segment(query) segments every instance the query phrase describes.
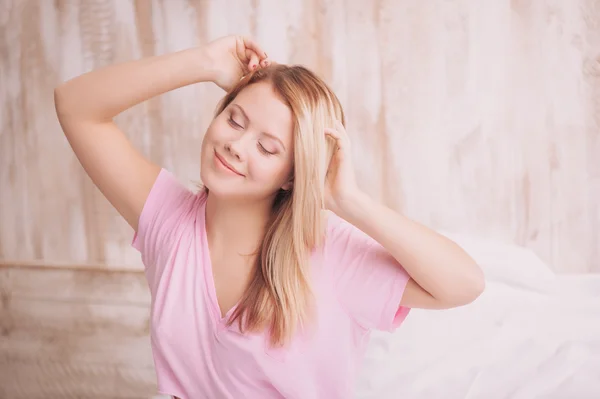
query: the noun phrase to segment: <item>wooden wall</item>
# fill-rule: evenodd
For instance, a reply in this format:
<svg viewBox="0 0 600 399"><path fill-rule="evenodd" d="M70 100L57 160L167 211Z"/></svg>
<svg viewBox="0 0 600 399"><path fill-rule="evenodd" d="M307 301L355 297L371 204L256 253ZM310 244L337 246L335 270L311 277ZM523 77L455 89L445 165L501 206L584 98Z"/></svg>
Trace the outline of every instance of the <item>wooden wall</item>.
<svg viewBox="0 0 600 399"><path fill-rule="evenodd" d="M300 63L315 69L332 85L346 107L359 182L376 197L432 228L498 239L530 247L559 273L600 272L600 2L596 0L292 0L0 0L0 265L0 370L0 398L101 397L105 398L148 397L155 388L147 332L148 302L139 256L130 246L132 232L87 179L62 135L53 108L52 90L59 82L109 63L178 50L230 33L252 34L262 43L271 57L279 62ZM147 156L189 181L198 179L200 142L221 92L209 83L185 88L139 105L118 117L118 123Z"/></svg>
<svg viewBox="0 0 600 399"><path fill-rule="evenodd" d="M393 1L312 0L278 1L254 0L82 1L3 0L0 19L0 132L0 258L12 261L87 264L140 268L139 257L130 247L131 232L85 176L61 134L53 109L52 90L58 82L109 63L182 49L231 32L252 34L264 45L271 57L280 62L302 63L316 70L332 84L347 109L360 183L372 194L429 226L450 231L487 236L531 247L558 272L599 271L600 213L600 4L595 0ZM200 141L221 92L208 83L175 91L128 111L118 119L121 126L148 156L187 179L198 179Z"/></svg>
<svg viewBox="0 0 600 399"><path fill-rule="evenodd" d="M143 272L86 268L12 267L3 264L0 268L0 399L61 399L65 398L126 399L150 398L157 392L149 338L149 296Z"/></svg>

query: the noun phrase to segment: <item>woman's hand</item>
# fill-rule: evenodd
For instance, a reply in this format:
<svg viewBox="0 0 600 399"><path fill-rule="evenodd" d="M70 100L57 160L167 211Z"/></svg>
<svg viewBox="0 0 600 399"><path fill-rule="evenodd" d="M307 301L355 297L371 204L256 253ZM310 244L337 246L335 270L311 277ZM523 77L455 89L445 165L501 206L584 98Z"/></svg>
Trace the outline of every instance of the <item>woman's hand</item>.
<svg viewBox="0 0 600 399"><path fill-rule="evenodd" d="M325 185L325 204L326 208L341 216L345 212L346 208L353 205L355 201L361 194L356 183L353 166L351 162L350 145L349 138L343 125L340 121L336 121L334 128L329 128L325 129L325 134L335 140L336 147L329 165Z"/></svg>
<svg viewBox="0 0 600 399"><path fill-rule="evenodd" d="M210 62L211 74L213 82L226 91L228 91L237 84L242 77L253 70L270 65L267 55L261 47L251 39L247 37L238 35L233 35L217 39L207 44L203 49Z"/></svg>

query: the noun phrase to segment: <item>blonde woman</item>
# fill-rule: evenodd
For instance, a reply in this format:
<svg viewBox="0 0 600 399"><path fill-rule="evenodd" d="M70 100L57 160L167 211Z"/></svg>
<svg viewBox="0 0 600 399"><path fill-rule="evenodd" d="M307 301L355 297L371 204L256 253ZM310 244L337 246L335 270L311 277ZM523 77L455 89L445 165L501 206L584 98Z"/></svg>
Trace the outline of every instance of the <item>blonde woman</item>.
<svg viewBox="0 0 600 399"><path fill-rule="evenodd" d="M152 297L151 338L160 393L180 398L327 398L349 398L370 331L375 329L391 331L398 327L412 308L442 309L464 305L474 300L483 291L484 279L475 262L453 242L372 200L355 182L342 108L333 91L320 79L304 67L272 64L261 47L246 37L229 36L214 41L203 47L111 66L75 78L55 89L56 110L64 133L88 175L135 231L133 246L140 251ZM199 82L213 82L227 91L202 141L200 169L203 186L198 192L188 190L168 171L142 157L113 122L114 116L138 103L171 90Z"/></svg>

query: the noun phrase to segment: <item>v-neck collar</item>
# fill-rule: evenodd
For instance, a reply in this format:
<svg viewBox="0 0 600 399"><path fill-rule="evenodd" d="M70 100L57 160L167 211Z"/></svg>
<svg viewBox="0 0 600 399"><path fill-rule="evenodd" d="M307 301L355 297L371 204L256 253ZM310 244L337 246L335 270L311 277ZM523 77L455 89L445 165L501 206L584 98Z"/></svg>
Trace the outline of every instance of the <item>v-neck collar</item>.
<svg viewBox="0 0 600 399"><path fill-rule="evenodd" d="M204 277L207 297L210 309L209 309L215 324L222 326L226 324L230 317L237 307L239 302L229 309L225 315L222 315L217 295L212 263L206 228L206 198L200 210L200 222L198 225L202 251L202 259L201 264L204 270Z"/></svg>

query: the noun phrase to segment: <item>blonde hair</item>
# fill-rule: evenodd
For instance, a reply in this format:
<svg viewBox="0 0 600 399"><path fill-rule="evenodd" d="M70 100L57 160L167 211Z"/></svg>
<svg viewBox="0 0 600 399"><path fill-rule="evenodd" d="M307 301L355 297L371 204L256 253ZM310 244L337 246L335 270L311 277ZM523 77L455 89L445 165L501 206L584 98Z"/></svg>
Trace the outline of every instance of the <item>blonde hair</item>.
<svg viewBox="0 0 600 399"><path fill-rule="evenodd" d="M322 243L325 225L323 216L325 175L336 144L324 134L325 127L334 127L335 118L345 124L345 117L339 100L326 83L305 67L277 64L248 74L224 97L217 109L217 116L229 105L242 90L252 84L263 82L270 83L274 91L291 109L293 116L294 163L292 189L281 190L276 194L271 216L262 245L258 250L253 275L246 291L230 318L229 325L237 321L241 331L269 331L271 344L277 346L285 345L299 328L305 326L312 319L313 295L310 284L310 253Z"/></svg>

